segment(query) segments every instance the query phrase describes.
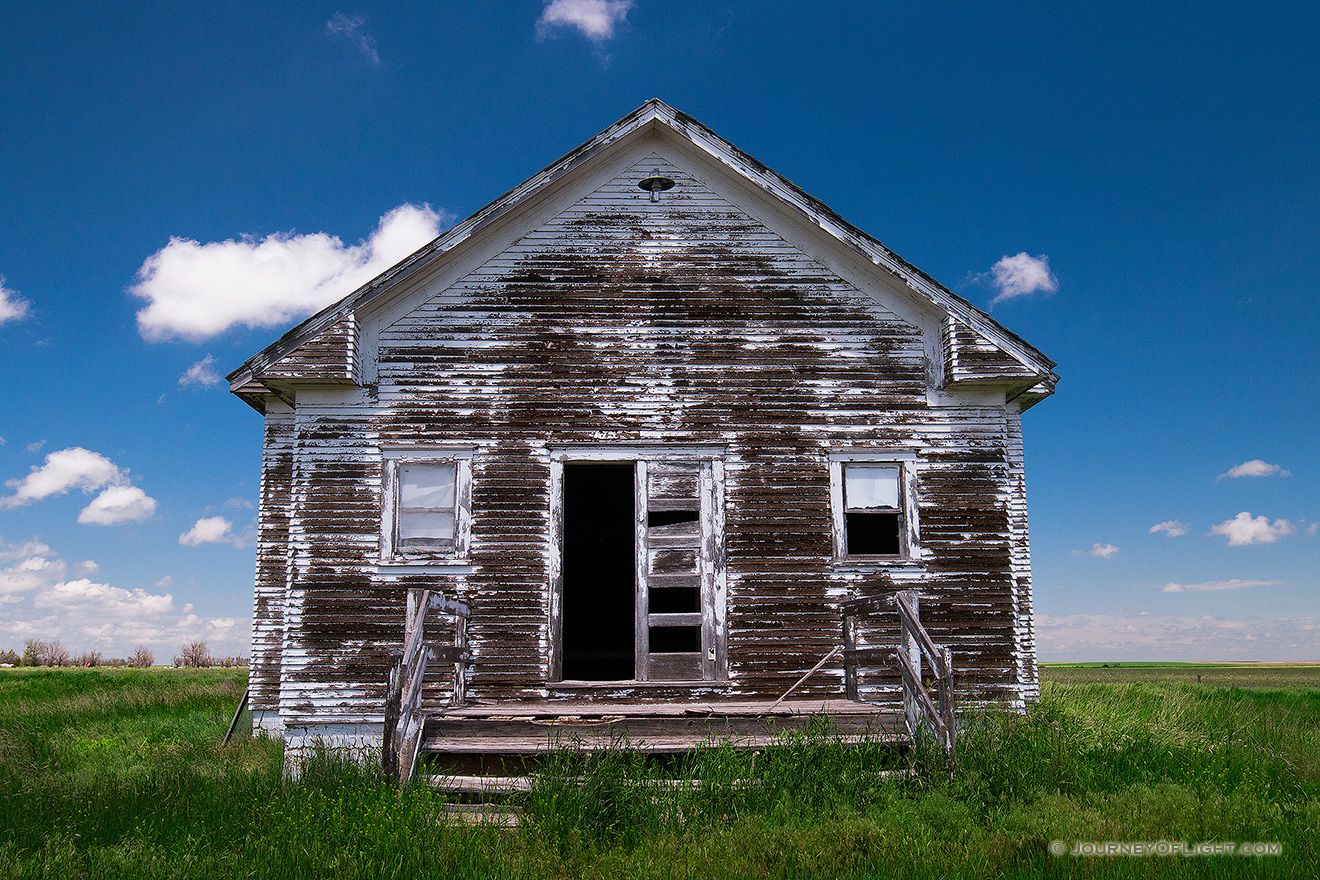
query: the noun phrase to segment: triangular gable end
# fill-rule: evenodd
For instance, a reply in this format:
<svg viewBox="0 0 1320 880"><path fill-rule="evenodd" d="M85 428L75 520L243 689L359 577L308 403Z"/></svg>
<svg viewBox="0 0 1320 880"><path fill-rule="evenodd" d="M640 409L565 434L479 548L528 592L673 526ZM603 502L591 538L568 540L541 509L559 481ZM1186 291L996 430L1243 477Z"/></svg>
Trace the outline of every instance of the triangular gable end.
<svg viewBox="0 0 1320 880"><path fill-rule="evenodd" d="M382 296L358 315L369 338L369 324L379 328L380 383L406 382L419 348L457 349L495 344L495 336L541 342L546 311L566 315L593 302L609 304L603 323L593 324L593 339L611 338L623 353L634 342L634 327L645 325L644 337L662 349L641 358L636 368L654 381L667 381L665 351L717 344L725 350L744 346L754 361L782 343L817 349L822 360L841 353L850 345L886 345L894 356L922 367L925 338L940 335L934 310L919 312L887 291L865 292L830 270L820 260L747 211L721 187L728 172L718 168L719 181L669 144L651 138L602 167L600 177L571 192L571 205L548 216L538 213L528 232L493 236L486 248L395 296ZM656 176L675 184L654 204L638 182ZM404 375L390 352L406 351ZM864 335L850 338L846 328L855 328Z"/></svg>
<svg viewBox="0 0 1320 880"><path fill-rule="evenodd" d="M914 298L946 316L943 327L945 388L998 385L1024 409L1054 391L1053 362L965 300L947 290L789 182L686 115L655 99L459 224L359 290L303 322L230 375L231 390L254 407L263 409L261 387L287 400L294 385L349 385L361 383L355 311L406 287L412 278L433 268L436 261L453 255L470 239L515 210L546 199L564 179L602 161L612 150L652 132L702 153L772 199L903 284Z"/></svg>

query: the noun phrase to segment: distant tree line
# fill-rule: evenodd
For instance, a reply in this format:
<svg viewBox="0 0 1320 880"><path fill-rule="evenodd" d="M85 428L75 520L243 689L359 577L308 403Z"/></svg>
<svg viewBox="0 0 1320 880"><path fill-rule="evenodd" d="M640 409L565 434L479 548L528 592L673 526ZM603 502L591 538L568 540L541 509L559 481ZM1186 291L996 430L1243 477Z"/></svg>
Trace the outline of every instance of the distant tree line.
<svg viewBox="0 0 1320 880"><path fill-rule="evenodd" d="M27 639L21 654L13 649L0 650L0 666L49 667L92 667L109 666L145 668L155 665L154 653L144 645L140 645L126 658L105 658L101 652L93 650L73 655L56 640ZM173 666L198 668L216 666L231 667L248 665L246 657L212 657L205 641L196 641L181 646L181 653L173 658Z"/></svg>

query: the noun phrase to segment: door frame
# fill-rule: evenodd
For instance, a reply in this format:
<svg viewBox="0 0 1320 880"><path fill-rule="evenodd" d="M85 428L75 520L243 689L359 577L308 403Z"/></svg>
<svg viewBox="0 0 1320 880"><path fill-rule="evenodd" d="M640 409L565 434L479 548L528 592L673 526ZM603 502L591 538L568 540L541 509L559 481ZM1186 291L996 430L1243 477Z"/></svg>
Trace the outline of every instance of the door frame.
<svg viewBox="0 0 1320 880"><path fill-rule="evenodd" d="M548 685L577 684L563 681L562 620L563 600L564 464L590 463L635 464L642 462L697 462L710 464L711 486L703 493L702 510L704 557L708 562L702 590L703 632L707 617L714 658L709 665L711 678L690 682L660 682L665 685L704 684L728 681L726 601L725 528L724 446L586 446L550 448L549 534L547 543L549 616L547 629L546 680ZM647 517L645 467L636 467L634 473L636 590L644 591L647 561L645 542ZM639 636L636 643L644 645L647 635L646 608L635 598L634 605ZM635 649L635 679L622 683L637 683L646 681L646 652ZM615 681L580 683L591 686L615 686Z"/></svg>

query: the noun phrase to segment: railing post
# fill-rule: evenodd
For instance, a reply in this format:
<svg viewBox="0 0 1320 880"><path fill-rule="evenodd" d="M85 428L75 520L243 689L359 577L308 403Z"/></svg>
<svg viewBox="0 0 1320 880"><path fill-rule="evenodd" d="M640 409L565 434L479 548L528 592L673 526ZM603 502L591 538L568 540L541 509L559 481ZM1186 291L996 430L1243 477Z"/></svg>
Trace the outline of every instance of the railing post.
<svg viewBox="0 0 1320 880"><path fill-rule="evenodd" d="M467 617L462 615L456 615L456 629L455 644L460 652L453 665L453 685L452 689L454 706L465 706L465 694L466 690L465 673L466 660L462 659L468 647L468 635L467 631L468 621Z"/></svg>
<svg viewBox="0 0 1320 880"><path fill-rule="evenodd" d="M919 685L921 679L921 647L906 617L900 608L899 613L901 628L901 645L900 650L904 652L916 673L916 679ZM909 731L915 733L919 722L920 707L917 694L910 692L904 687L904 709ZM896 595L907 600L914 613L918 611L918 597L916 591L902 591Z"/></svg>
<svg viewBox="0 0 1320 880"><path fill-rule="evenodd" d="M843 620L843 646L845 650L845 687L847 700L859 701L857 665L853 651L857 648L856 633L856 614L845 614Z"/></svg>
<svg viewBox="0 0 1320 880"><path fill-rule="evenodd" d="M403 667L403 658L400 653L392 658L387 680L387 689L385 701L384 726L382 740L382 775L391 778L397 778L399 773L399 735L398 726L402 697Z"/></svg>

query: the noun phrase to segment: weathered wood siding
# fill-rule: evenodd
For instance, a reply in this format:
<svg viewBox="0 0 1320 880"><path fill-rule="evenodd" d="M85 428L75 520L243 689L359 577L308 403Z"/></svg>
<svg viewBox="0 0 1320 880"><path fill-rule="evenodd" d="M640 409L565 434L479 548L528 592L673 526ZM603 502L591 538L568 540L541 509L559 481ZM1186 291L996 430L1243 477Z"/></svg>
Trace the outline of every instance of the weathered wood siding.
<svg viewBox="0 0 1320 880"><path fill-rule="evenodd" d="M968 384L983 383L1002 384L1007 377L1018 377L1033 384L1038 377L1035 371L1026 366L972 328L949 315L944 321L943 332L945 359L945 379L948 384L961 383Z"/></svg>
<svg viewBox="0 0 1320 880"><path fill-rule="evenodd" d="M257 375L261 381L276 384L285 383L291 380L331 385L355 385L359 374L356 316L349 314Z"/></svg>
<svg viewBox="0 0 1320 880"><path fill-rule="evenodd" d="M276 400L266 403L256 553L252 642L249 673L250 705L254 712L278 711L279 684L281 672L286 583L289 572L289 524L293 466L293 410Z"/></svg>
<svg viewBox="0 0 1320 880"><path fill-rule="evenodd" d="M684 168L656 152L455 282L425 295L403 316L378 330L374 385L349 391L297 393L281 709L289 721L379 719L387 654L402 639L406 587L425 586L455 595L472 606L470 700L557 697L547 685L551 449L570 447L696 445L721 447L725 481L728 683L647 688L643 695L662 700L697 694L774 698L840 641L839 601L883 591L882 572L922 592L921 615L936 642L951 646L964 695L1021 698L1035 691L1035 673L1029 625L1030 593L1018 411L988 397L929 399L934 375L922 334L942 335L938 316L924 329L900 318ZM473 449L471 552L465 564L439 567L380 565L381 447L467 446ZM914 453L921 536L921 558L883 568L834 561L828 454L841 448ZM841 668L813 676L799 693L815 699L843 695ZM659 172L678 183L656 203L636 187L639 179ZM891 644L898 636L896 619L870 621L862 636ZM945 368L960 371L969 348L957 337L961 355ZM624 687L601 685L594 696L624 695ZM871 694L894 681L875 674Z"/></svg>

